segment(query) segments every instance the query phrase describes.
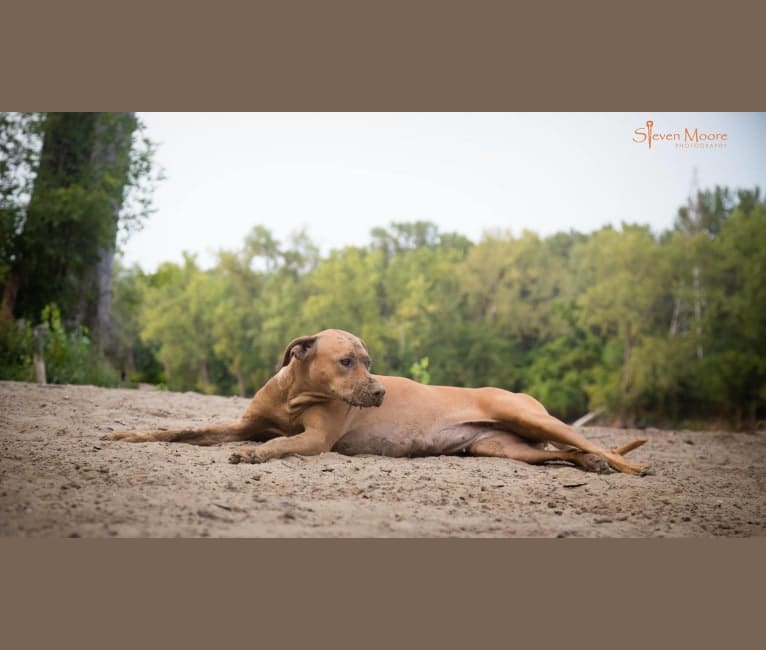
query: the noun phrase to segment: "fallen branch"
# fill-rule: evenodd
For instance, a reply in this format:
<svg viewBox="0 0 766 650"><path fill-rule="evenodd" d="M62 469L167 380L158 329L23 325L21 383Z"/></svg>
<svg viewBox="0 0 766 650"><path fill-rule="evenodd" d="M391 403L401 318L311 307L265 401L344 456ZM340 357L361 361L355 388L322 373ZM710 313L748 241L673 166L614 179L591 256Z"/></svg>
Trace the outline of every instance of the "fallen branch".
<svg viewBox="0 0 766 650"><path fill-rule="evenodd" d="M581 417L571 424L572 427L584 426L591 421L600 415L604 413L604 409L599 409L595 411L592 411Z"/></svg>
<svg viewBox="0 0 766 650"><path fill-rule="evenodd" d="M39 326L34 328L34 342L33 363L35 372L36 380L39 385L47 385L46 370L43 352L44 346L44 333L41 327Z"/></svg>

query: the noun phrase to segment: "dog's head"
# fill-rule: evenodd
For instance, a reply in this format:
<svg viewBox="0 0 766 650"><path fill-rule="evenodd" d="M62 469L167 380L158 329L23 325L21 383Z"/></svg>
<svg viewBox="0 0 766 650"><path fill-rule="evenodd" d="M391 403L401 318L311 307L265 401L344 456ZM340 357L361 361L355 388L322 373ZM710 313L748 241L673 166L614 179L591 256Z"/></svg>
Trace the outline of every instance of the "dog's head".
<svg viewBox="0 0 766 650"><path fill-rule="evenodd" d="M278 366L278 370L288 366L293 369L297 376L303 378L312 391L322 392L355 406L363 407L380 406L385 395L385 387L369 374L371 360L365 343L359 338L342 330L330 329L311 336L298 337L289 343Z"/></svg>

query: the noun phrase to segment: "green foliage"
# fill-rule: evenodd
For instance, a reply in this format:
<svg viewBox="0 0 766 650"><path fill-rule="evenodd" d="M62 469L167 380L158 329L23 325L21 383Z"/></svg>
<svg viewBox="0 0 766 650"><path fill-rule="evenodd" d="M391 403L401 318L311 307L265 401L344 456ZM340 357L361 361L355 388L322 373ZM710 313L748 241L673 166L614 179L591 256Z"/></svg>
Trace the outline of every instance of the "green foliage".
<svg viewBox="0 0 766 650"><path fill-rule="evenodd" d="M145 382L159 385L165 382L162 366L157 357L159 345L143 341L140 337L142 326L140 318L141 309L152 277L145 273L137 266L126 270L118 259L113 269L112 332L111 344L107 351L108 355L115 367L119 368L126 381L133 382Z"/></svg>
<svg viewBox="0 0 766 650"><path fill-rule="evenodd" d="M101 358L93 345L86 328L80 327L67 333L62 323L60 311L55 304L44 307L42 314L42 325L39 329L44 342L43 355L45 360L47 377L50 383L69 384L92 384L104 386L116 386L120 382L116 372L105 359Z"/></svg>
<svg viewBox="0 0 766 650"><path fill-rule="evenodd" d="M611 228L604 228L573 248L572 256L573 272L581 284L575 300L578 325L609 341L596 382L589 386L592 407L604 405L624 418L639 409L640 397L645 394L638 380L636 365L641 362L635 358L636 347L641 345L648 334L667 322L661 306L666 303L665 292L670 283L669 268L660 246L646 226L623 225L622 232ZM620 360L616 354L619 348L623 354Z"/></svg>
<svg viewBox="0 0 766 650"><path fill-rule="evenodd" d="M0 285L7 281L17 253L16 248L17 237L24 223L26 207L31 195L36 168L38 164L42 130L43 114L37 113L18 113L0 112Z"/></svg>
<svg viewBox="0 0 766 650"><path fill-rule="evenodd" d="M430 384L431 378L428 368L429 364L429 358L426 356L415 362L410 367L410 372L413 379L423 384Z"/></svg>
<svg viewBox="0 0 766 650"><path fill-rule="evenodd" d="M0 319L0 379L20 381L34 381L34 372L32 362L32 357L34 349L34 336L32 327L23 321L16 322L10 319Z"/></svg>
<svg viewBox="0 0 766 650"><path fill-rule="evenodd" d="M596 385L595 369L598 367L603 345L599 338L586 331L573 327L569 333L541 344L534 354L526 375L525 390L532 394L544 404L549 412L564 420L573 421L589 410L589 402L588 387ZM602 405L605 401L596 399L596 403Z"/></svg>
<svg viewBox="0 0 766 650"><path fill-rule="evenodd" d="M26 321L0 320L0 378L21 381L35 381L32 360L36 350L40 351L45 362L47 382L61 384L91 384L103 386L115 386L120 384L119 374L100 353L89 337L87 329L82 327L67 331L62 323L60 309L54 304L45 306L41 314L41 324L34 328Z"/></svg>
<svg viewBox="0 0 766 650"><path fill-rule="evenodd" d="M739 420L753 420L762 412L766 390L766 287L763 282L766 277L766 204L749 205L749 212L742 209L734 210L722 227L714 248L708 274L709 295L706 312L706 327L704 332L705 368L718 382L716 397L719 405L729 416Z"/></svg>

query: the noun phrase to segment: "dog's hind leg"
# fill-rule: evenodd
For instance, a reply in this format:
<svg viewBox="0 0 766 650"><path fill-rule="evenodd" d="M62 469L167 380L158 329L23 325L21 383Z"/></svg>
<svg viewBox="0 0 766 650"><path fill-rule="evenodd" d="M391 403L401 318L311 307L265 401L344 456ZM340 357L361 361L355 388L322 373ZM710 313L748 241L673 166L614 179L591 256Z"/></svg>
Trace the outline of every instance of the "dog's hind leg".
<svg viewBox="0 0 766 650"><path fill-rule="evenodd" d="M498 431L480 439L469 446L467 450L470 454L478 456L490 456L507 458L533 464L540 464L552 461L565 461L576 465L586 471L601 473L605 473L610 471L608 463L597 455L574 449L570 450L551 450L539 449L520 437L510 433Z"/></svg>
<svg viewBox="0 0 766 650"><path fill-rule="evenodd" d="M605 449L590 441L573 428L550 415L537 401L525 394L513 393L499 389L481 389L483 393L482 403L485 411L491 418L500 424L502 429L507 429L516 434L531 441L557 443L570 446L582 451L601 457L613 468L622 472L641 475L648 469L646 465L629 463L618 450ZM633 442L626 446L624 453L645 443L645 438ZM568 449L561 452L568 453Z"/></svg>

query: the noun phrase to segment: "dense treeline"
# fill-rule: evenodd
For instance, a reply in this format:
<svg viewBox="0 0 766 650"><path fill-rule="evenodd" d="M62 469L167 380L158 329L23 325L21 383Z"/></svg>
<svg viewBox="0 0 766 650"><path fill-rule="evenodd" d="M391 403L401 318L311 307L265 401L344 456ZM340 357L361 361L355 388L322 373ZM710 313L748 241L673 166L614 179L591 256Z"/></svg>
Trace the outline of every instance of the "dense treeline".
<svg viewBox="0 0 766 650"><path fill-rule="evenodd" d="M753 423L766 414L766 207L757 190L736 192L718 188L700 194L679 212L674 228L656 238L646 226L608 227L587 235L570 231L543 238L528 231L517 237L504 233L489 234L475 244L459 234L440 232L431 222L397 223L373 230L368 246L342 248L323 257L303 232L282 243L261 225L254 228L239 250L221 251L213 269L201 270L191 254L182 264L164 263L153 273L118 267L115 273L114 317L118 328L112 358L130 380L163 383L172 389L251 395L270 375L287 340L333 326L351 331L367 340L377 373L409 375L433 383L469 386L494 385L535 394L554 414L570 420L597 408L626 423L668 422L692 418L724 418L742 425Z"/></svg>

